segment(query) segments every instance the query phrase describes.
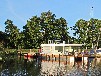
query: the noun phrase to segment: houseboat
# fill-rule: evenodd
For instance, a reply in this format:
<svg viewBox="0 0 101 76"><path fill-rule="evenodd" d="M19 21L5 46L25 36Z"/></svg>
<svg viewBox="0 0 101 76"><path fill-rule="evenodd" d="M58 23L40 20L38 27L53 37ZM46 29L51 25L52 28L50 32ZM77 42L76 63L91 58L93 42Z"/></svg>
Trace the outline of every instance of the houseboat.
<svg viewBox="0 0 101 76"><path fill-rule="evenodd" d="M84 44L65 44L65 41L63 41L63 43L58 42L58 41L54 43L52 42L54 41L50 40L49 39L48 44L41 44L41 54L44 54L51 55L49 54L60 55L58 54L62 55L66 55L67 54L68 55L70 53L77 51L77 52L81 52L82 51L81 48Z"/></svg>

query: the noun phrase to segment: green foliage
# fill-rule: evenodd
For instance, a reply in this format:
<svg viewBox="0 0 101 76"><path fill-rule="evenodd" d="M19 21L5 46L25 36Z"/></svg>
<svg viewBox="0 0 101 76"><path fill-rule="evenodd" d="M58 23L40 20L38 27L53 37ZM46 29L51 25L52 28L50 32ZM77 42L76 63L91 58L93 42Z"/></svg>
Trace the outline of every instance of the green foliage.
<svg viewBox="0 0 101 76"><path fill-rule="evenodd" d="M47 12L43 12L41 15L42 22L41 23L42 27L42 31L44 31L44 34L43 39L46 44L48 41L49 40L53 40L53 41L58 39L61 40L67 40L68 36L68 31L67 33L68 28L67 27L67 23L65 19L61 17L62 18L56 19L55 17L57 16L55 14L51 14L53 13L49 11Z"/></svg>
<svg viewBox="0 0 101 76"><path fill-rule="evenodd" d="M32 18L28 21L27 20L27 24L23 27L23 30L24 28L23 33L25 37L23 38L24 40L23 39L25 47L28 48L37 48L38 47L40 43L37 42L40 42L42 38L41 39L42 36L41 35L40 28L41 30L40 22L40 18L36 16L35 16Z"/></svg>
<svg viewBox="0 0 101 76"><path fill-rule="evenodd" d="M23 52L30 52L30 49L19 49ZM33 49L35 48L31 49L31 52L38 52L38 49Z"/></svg>
<svg viewBox="0 0 101 76"><path fill-rule="evenodd" d="M40 45L43 43L48 43L48 40L52 40L54 41L58 39L58 40L62 40L63 42L63 40L68 41L68 39L71 37L67 34L70 34L66 31L70 28L67 28L67 23L65 19L61 17L62 18L56 19L56 15L55 14L51 14L53 13L49 11L47 12L42 12L40 17L36 16L34 16L28 20L27 21L26 25L24 26L23 27L23 31L19 32L19 29L12 23L14 22L8 19L5 22L6 27L5 28L5 32L6 36L4 40L5 40L5 46L6 44L5 48L17 48L15 49L19 48L17 49L22 48L27 49L40 48Z"/></svg>
<svg viewBox="0 0 101 76"><path fill-rule="evenodd" d="M62 18L56 18L56 15L54 14L50 11L46 12L42 12L40 16L39 17L37 16L33 16L28 20L27 21L26 25L23 26L23 31L19 32L19 29L12 23L14 22L8 19L5 22L6 27L5 28L5 32L0 31L0 47L5 48L12 48L17 49L21 48L26 49L33 49L33 48L37 49L41 47L39 46L43 43L48 43L48 40L53 40L53 41L57 40L66 41L66 43L80 43L85 44L85 48L88 47L90 49L92 46L92 42L93 44L93 45L97 46L101 46L101 31L98 29L101 28L101 20L95 19L92 18L88 21L81 19L76 22L75 26L71 27L71 29L75 31L74 34L74 36L77 36L77 38L69 36L69 34L66 20L65 19L61 17Z"/></svg>
<svg viewBox="0 0 101 76"><path fill-rule="evenodd" d="M5 49L4 48L5 52L9 52L12 53L17 51L17 49Z"/></svg>
<svg viewBox="0 0 101 76"><path fill-rule="evenodd" d="M4 32L0 31L0 47L2 50L5 46L6 40L6 36Z"/></svg>
<svg viewBox="0 0 101 76"><path fill-rule="evenodd" d="M6 20L5 25L8 25L5 27L5 31L7 38L7 47L12 48L17 48L19 44L18 42L19 36L19 28L18 30L17 26L14 25L12 21L7 19L7 22Z"/></svg>
<svg viewBox="0 0 101 76"><path fill-rule="evenodd" d="M66 20L63 18L62 17L58 19L54 18L56 17L54 13L53 15L52 12L48 11L49 12L45 12L41 13L41 16L40 17L34 16L29 20L28 20L26 25L24 26L23 27L24 31L23 29L23 33L25 37L23 38L24 40L23 39L24 43L24 46L27 48L39 48L40 46L40 44L44 43L48 43L48 40L55 40L59 39L60 40L65 40L65 42L68 38L68 34L67 29L68 31Z"/></svg>
<svg viewBox="0 0 101 76"><path fill-rule="evenodd" d="M76 42L81 43L85 44L85 47L90 47L91 49L92 45L93 42L93 46L99 46L99 43L98 45L100 38L101 40L101 30L100 32L101 24L101 20L91 18L89 21L84 21L86 20L81 19L76 22L75 27L74 25L72 29L75 30L74 36L78 36L77 37L79 41Z"/></svg>

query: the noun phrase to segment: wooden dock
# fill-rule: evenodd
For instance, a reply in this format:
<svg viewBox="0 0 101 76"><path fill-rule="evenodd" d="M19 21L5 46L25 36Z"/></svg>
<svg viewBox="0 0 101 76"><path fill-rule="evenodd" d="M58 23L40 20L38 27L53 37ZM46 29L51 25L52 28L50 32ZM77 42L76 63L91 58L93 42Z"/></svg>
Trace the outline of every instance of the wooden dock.
<svg viewBox="0 0 101 76"><path fill-rule="evenodd" d="M71 55L59 55L61 54L57 55L55 55L51 54L53 55L42 54L41 57L42 55L42 60L45 61L49 61L54 62L52 61L59 62L65 62L67 65L68 61L70 64L73 60L73 64L74 63L78 61L82 61L83 64L86 60L87 63L89 57L90 58L95 58L97 56L93 55L77 55L79 56Z"/></svg>
<svg viewBox="0 0 101 76"><path fill-rule="evenodd" d="M62 62L62 61L67 63L68 61L73 61L76 62L76 61L83 61L84 62L86 60L87 61L88 58L96 58L96 57L100 57L95 55L82 55L82 54L79 54L79 55L61 55L59 54L59 55L54 55L54 54L41 54L38 56L36 56L41 58L36 58L36 59L39 59L44 61L52 61L53 62L54 61ZM26 53L27 59L28 59L28 52L20 52L18 54L21 57L21 56L24 56ZM100 56L101 57L101 56ZM33 58L34 58L34 57Z"/></svg>

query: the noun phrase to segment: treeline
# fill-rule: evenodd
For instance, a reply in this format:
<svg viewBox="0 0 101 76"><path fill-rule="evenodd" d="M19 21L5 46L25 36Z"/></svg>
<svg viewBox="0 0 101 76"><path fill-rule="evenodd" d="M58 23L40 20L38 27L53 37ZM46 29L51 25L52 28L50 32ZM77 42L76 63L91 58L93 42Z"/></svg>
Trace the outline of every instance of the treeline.
<svg viewBox="0 0 101 76"><path fill-rule="evenodd" d="M0 47L5 48L11 48L16 49L21 48L25 49L40 48L40 44L44 43L48 43L48 40L53 40L53 41L57 40L66 41L66 43L81 43L85 44L85 48L90 48L94 46L95 45L99 46L100 44L101 46L101 30L100 32L101 24L101 20L91 18L89 21L86 21L82 19L78 20L74 26L69 28L67 25L67 23L65 19L63 18L62 17L57 19L55 14L51 13L53 12L47 11L49 12L42 12L40 16L38 17L39 16L34 16L28 20L27 21L26 25L23 26L23 30L21 32L20 30L17 26L12 23L14 22L8 19L5 22L6 27L5 28L5 32L0 31ZM68 28L69 29L76 31L74 32L74 36L76 36L77 37L73 37L69 36Z"/></svg>

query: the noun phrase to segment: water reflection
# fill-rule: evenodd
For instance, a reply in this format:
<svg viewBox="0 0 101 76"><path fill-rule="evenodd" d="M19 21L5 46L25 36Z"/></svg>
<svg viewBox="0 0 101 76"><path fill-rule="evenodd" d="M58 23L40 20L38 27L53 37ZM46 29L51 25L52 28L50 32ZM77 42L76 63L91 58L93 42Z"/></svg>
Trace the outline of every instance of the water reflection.
<svg viewBox="0 0 101 76"><path fill-rule="evenodd" d="M26 59L22 59L24 58L20 59L17 58L15 59L16 58L12 59L4 60L6 61L0 64L2 67L0 68L0 72L1 76L35 76L39 75L40 67L41 69L40 63L33 60L34 61L30 61Z"/></svg>
<svg viewBox="0 0 101 76"><path fill-rule="evenodd" d="M101 58L97 58L93 59L94 58L88 58L88 60L86 60L85 58L84 63L82 61L76 62L68 61L66 65L66 62L63 62L63 61L59 63L58 61L47 61L39 60L28 58L28 59L23 57L19 58L20 57L14 57L16 58L11 58L5 59L5 61L4 62L0 62L0 75L3 76L47 76L51 75L56 76L88 76L86 75L91 76L100 76L101 74Z"/></svg>

